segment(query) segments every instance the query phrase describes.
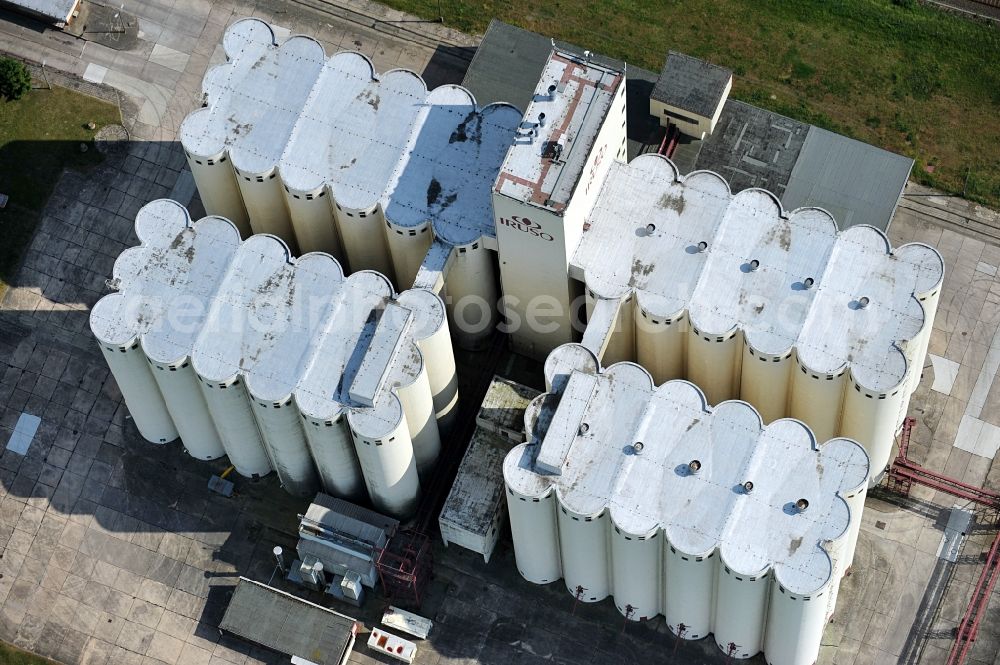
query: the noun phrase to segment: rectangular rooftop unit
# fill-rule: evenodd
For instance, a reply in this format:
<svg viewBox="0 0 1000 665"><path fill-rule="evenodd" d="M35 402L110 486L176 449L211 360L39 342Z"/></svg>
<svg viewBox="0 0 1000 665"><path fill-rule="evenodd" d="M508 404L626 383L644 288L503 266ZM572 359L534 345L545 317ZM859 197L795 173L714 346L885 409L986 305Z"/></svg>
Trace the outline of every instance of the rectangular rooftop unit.
<svg viewBox="0 0 1000 665"><path fill-rule="evenodd" d="M507 514L503 485L503 460L513 447L524 440L524 413L528 405L539 393L532 389L504 378L494 377L477 418L477 426L462 461L455 481L439 517L439 527L445 545L455 544L482 555L488 564Z"/></svg>
<svg viewBox="0 0 1000 665"><path fill-rule="evenodd" d="M240 577L219 627L223 631L230 633L251 642L285 654L307 660L316 665L344 665L349 659L356 637L358 626L354 619L253 580Z"/></svg>
<svg viewBox="0 0 1000 665"><path fill-rule="evenodd" d="M357 573L366 587L374 588L377 578L375 563L378 552L396 532L398 525L396 520L337 498L320 493L315 498L305 515L301 516L297 549L298 556L303 561L316 559L321 562L325 571L333 575L342 576L351 571Z"/></svg>

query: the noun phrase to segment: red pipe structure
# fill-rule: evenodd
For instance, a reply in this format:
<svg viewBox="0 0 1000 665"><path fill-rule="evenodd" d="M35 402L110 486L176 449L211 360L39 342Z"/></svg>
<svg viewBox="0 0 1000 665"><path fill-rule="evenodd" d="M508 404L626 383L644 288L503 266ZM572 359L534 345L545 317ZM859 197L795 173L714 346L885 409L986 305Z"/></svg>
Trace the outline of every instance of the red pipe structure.
<svg viewBox="0 0 1000 665"><path fill-rule="evenodd" d="M671 158L676 148L679 137L679 128L675 125L671 124L666 131L659 147L657 153L665 156Z"/></svg>
<svg viewBox="0 0 1000 665"><path fill-rule="evenodd" d="M899 452L888 471L888 485L891 490L907 495L912 484L917 483L955 496L1000 513L1000 493L971 485L925 468L909 460L907 456L910 436L915 419L908 417L904 421L899 444ZM975 587L968 607L959 625L955 641L945 665L962 665L975 641L991 595L1000 577L1000 532L991 545L985 564Z"/></svg>
<svg viewBox="0 0 1000 665"><path fill-rule="evenodd" d="M992 593L1000 576L1000 533L998 533L989 552L985 565L974 589L972 598L959 626L955 642L950 652L946 665L962 665L974 643Z"/></svg>

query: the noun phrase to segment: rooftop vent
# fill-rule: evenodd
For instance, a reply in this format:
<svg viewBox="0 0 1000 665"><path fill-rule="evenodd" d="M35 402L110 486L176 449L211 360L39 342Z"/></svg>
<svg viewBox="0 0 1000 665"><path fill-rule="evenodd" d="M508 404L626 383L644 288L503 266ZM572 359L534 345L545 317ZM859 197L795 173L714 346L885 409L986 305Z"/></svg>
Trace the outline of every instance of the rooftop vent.
<svg viewBox="0 0 1000 665"><path fill-rule="evenodd" d="M582 423L580 426L578 431L580 435L582 435L586 434L589 430L589 425L586 423Z"/></svg>
<svg viewBox="0 0 1000 665"><path fill-rule="evenodd" d="M633 452L634 454L638 454L642 452L644 445L642 442L635 442L632 446Z"/></svg>
<svg viewBox="0 0 1000 665"><path fill-rule="evenodd" d="M705 252L706 251L708 247L708 243L704 241L700 241L697 246L699 253Z"/></svg>
<svg viewBox="0 0 1000 665"><path fill-rule="evenodd" d="M799 498L795 503L795 507L798 513L802 513L808 508L809 504L808 500L804 498Z"/></svg>
<svg viewBox="0 0 1000 665"><path fill-rule="evenodd" d="M558 87L554 84L548 86L547 93L548 93L548 97L550 100L555 98L555 94Z"/></svg>
<svg viewBox="0 0 1000 665"><path fill-rule="evenodd" d="M696 473L700 470L702 465L700 461L696 459L692 459L688 464L688 468L691 473Z"/></svg>
<svg viewBox="0 0 1000 665"><path fill-rule="evenodd" d="M655 232L656 228L654 224L650 223L648 224L647 224L645 228L647 235L651 235Z"/></svg>
<svg viewBox="0 0 1000 665"><path fill-rule="evenodd" d="M538 123L537 123L539 127L544 127L545 125L545 121L546 115L544 112L540 113L539 114L538 119Z"/></svg>
<svg viewBox="0 0 1000 665"><path fill-rule="evenodd" d="M803 280L803 284L806 290L811 289L814 284L814 280L812 277L808 277Z"/></svg>
<svg viewBox="0 0 1000 665"><path fill-rule="evenodd" d="M756 259L752 259L749 263L749 267L751 272L752 272L756 271L759 267L760 265L760 261Z"/></svg>
<svg viewBox="0 0 1000 665"><path fill-rule="evenodd" d="M754 485L752 481L747 481L743 483L742 487L745 494L749 494L753 491Z"/></svg>
<svg viewBox="0 0 1000 665"><path fill-rule="evenodd" d="M863 296L858 299L857 304L859 309L863 309L867 307L871 301L867 296Z"/></svg>
<svg viewBox="0 0 1000 665"><path fill-rule="evenodd" d="M557 162L561 157L564 147L562 143L558 141L547 141L544 146L542 153L543 158L547 158Z"/></svg>

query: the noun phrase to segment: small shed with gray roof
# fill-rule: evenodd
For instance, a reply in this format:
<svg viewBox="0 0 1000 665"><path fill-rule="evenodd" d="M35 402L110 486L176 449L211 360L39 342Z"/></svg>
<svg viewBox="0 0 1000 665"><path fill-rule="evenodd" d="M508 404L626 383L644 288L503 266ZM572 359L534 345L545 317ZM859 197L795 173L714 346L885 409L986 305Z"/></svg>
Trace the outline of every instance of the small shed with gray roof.
<svg viewBox="0 0 1000 665"><path fill-rule="evenodd" d="M732 86L733 75L731 70L688 55L670 51L660 75L650 97L650 113L658 118L663 127L674 123L683 134L699 138L712 133Z"/></svg>

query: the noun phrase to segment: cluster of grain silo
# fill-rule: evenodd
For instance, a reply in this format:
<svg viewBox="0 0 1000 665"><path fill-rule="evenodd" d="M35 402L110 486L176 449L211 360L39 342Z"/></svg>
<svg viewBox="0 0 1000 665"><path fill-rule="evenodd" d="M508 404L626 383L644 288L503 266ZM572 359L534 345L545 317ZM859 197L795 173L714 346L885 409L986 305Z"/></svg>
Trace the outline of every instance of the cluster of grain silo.
<svg viewBox="0 0 1000 665"><path fill-rule="evenodd" d="M602 370L596 357L582 345L570 344L553 351L545 365L548 392L535 399L526 415L528 442L515 447L505 460L504 473L516 561L522 577L539 584L564 579L568 591L581 602L597 602L611 595L620 613L635 621L663 614L671 631L683 639L701 639L711 634L725 654L744 659L763 651L770 665L807 665L816 661L823 629L833 611L838 586L853 557L869 475L869 457L858 443L841 437L819 445L805 424L782 418L765 426L755 409L743 401L728 401L710 409L702 392L692 383L675 379L656 387L649 373L629 361Z"/></svg>
<svg viewBox="0 0 1000 665"><path fill-rule="evenodd" d="M391 278L399 289L410 287L434 239L452 249L439 269L448 271L442 282L449 305L467 296L489 305L485 323L480 325L473 306L471 324L455 326L460 340L474 346L492 330L498 292L490 249L497 249L489 198L493 183L522 115L506 103L479 108L469 91L450 84L429 92L421 78L410 71L394 70L377 77L369 59L356 52L340 52L328 58L320 44L307 36L293 36L278 47L270 27L258 19L243 19L228 27L223 43L229 62L209 70L203 81L206 106L191 113L181 125L181 141L207 212L233 220L245 237L251 233L271 233L283 239L295 254L322 251L335 257L352 272L371 268Z"/></svg>
<svg viewBox="0 0 1000 665"><path fill-rule="evenodd" d="M337 260L325 253L313 252L293 260L285 243L266 233L241 241L236 225L216 216L192 223L185 209L175 202L160 199L145 206L136 217L136 232L142 244L125 251L115 264L114 279L117 291L98 302L91 312L91 326L140 433L149 441L163 443L181 437L188 452L202 460L227 456L240 474L253 478L275 470L286 490L307 497L322 488L341 497L360 498L367 494L379 509L399 516L411 513L440 449L440 430L453 418L457 397L454 360L443 301L432 292L415 288L397 295L388 280L378 273L362 270L346 278Z"/></svg>
<svg viewBox="0 0 1000 665"><path fill-rule="evenodd" d="M648 369L657 382L685 377L701 387L712 404L739 397L755 405L766 423L788 415L805 421L821 440L843 435L867 446L875 475L889 462L893 437L903 420L910 395L919 381L943 278L943 261L935 249L919 243L892 249L883 232L865 225L840 231L829 213L812 207L786 213L772 194L753 188L732 196L725 181L716 174L700 171L682 179L667 158L646 154L627 164L615 163L605 181L575 255L569 274L586 284L588 322L583 341L607 363L632 359Z"/></svg>

